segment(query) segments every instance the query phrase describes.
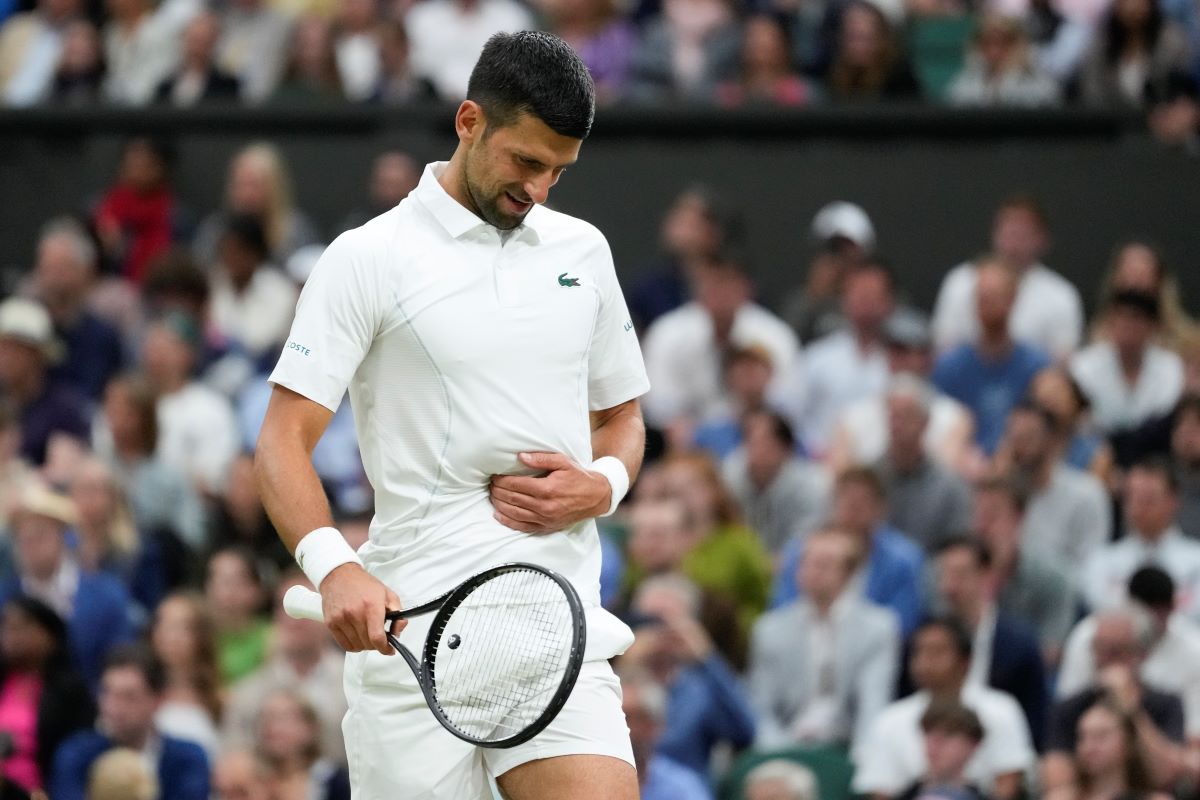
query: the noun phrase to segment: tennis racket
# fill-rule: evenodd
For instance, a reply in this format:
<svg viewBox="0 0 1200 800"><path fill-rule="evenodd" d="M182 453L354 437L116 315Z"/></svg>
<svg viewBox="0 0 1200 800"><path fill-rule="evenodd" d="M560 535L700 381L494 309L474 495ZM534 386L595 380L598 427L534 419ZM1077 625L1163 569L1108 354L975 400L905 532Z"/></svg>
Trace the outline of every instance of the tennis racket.
<svg viewBox="0 0 1200 800"><path fill-rule="evenodd" d="M586 636L584 609L573 586L557 573L533 564L515 563L493 567L470 578L437 599L415 607L386 614L387 623L436 611L419 659L388 630L388 641L412 669L433 715L452 734L477 746L493 748L513 747L531 739L555 718L573 689L583 661ZM293 586L283 598L284 611L294 618L324 621L320 594L301 586Z"/></svg>

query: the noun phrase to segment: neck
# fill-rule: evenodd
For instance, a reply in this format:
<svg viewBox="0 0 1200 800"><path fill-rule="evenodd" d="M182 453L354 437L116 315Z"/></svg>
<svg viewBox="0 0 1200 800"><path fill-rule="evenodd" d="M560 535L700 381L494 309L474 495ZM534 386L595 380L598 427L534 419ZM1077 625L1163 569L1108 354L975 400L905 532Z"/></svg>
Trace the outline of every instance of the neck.
<svg viewBox="0 0 1200 800"><path fill-rule="evenodd" d="M928 690L932 697L957 701L959 700L965 680L965 675L946 685Z"/></svg>
<svg viewBox="0 0 1200 800"><path fill-rule="evenodd" d="M900 472L909 473L914 471L921 466L924 461L924 454L920 447L901 446L892 448L890 458L893 467Z"/></svg>
<svg viewBox="0 0 1200 800"><path fill-rule="evenodd" d="M760 491L767 489L775 480L778 475L782 465L771 465L766 467L752 468L748 470L750 478L756 489Z"/></svg>
<svg viewBox="0 0 1200 800"><path fill-rule="evenodd" d="M983 330L978 343L978 348L983 355L990 359L998 359L1007 355L1012 347L1012 340L1006 327Z"/></svg>
<svg viewBox="0 0 1200 800"><path fill-rule="evenodd" d="M966 603L957 610L959 616L972 632L976 630L980 624L986 607L986 604L983 598L974 598Z"/></svg>
<svg viewBox="0 0 1200 800"><path fill-rule="evenodd" d="M1135 349L1118 349L1117 354L1118 360L1124 374L1127 379L1136 379L1141 370L1144 360L1145 352L1144 348L1137 348Z"/></svg>
<svg viewBox="0 0 1200 800"><path fill-rule="evenodd" d="M833 605L836 601L838 595L819 596L811 593L810 600L818 616L822 618L826 618L830 615Z"/></svg>
<svg viewBox="0 0 1200 800"><path fill-rule="evenodd" d="M151 738L152 730L148 729L143 731L133 733L128 737L119 742L120 745L139 752L145 748Z"/></svg>
<svg viewBox="0 0 1200 800"><path fill-rule="evenodd" d="M186 386L189 378L185 375L169 375L163 377L157 381L157 388L160 394L165 395L172 394L180 390Z"/></svg>
<svg viewBox="0 0 1200 800"><path fill-rule="evenodd" d="M860 327L855 329L855 337L857 345L860 351L865 353L874 349L878 342L878 336L877 331L873 328L868 328Z"/></svg>

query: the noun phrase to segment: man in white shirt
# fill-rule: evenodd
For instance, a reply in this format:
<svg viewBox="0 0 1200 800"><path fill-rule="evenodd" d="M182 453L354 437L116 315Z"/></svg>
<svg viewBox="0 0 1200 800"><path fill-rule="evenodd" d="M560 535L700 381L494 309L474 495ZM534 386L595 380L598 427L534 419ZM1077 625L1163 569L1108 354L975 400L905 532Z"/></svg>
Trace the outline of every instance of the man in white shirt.
<svg viewBox="0 0 1200 800"><path fill-rule="evenodd" d="M1021 793L1024 773L1032 767L1035 757L1024 717L1018 704L1008 694L966 682L973 647L970 634L954 618L933 618L923 623L913 635L909 668L919 692L889 705L876 718L865 738L852 754L857 768L853 781L854 792L877 798L892 798L926 774L927 767L920 727L921 717L935 696L957 700L976 713L985 729L983 739L964 771L968 781L996 800L1011 800Z"/></svg>
<svg viewBox="0 0 1200 800"><path fill-rule="evenodd" d="M179 32L167 26L165 19L155 16L150 0L119 0L106 4L113 18L105 25L104 40L107 78L104 87L105 98L111 102L123 105L140 106L149 103L160 83L173 71L179 60Z"/></svg>
<svg viewBox="0 0 1200 800"><path fill-rule="evenodd" d="M594 115L594 87L586 68L565 42L546 33L525 32L492 36L480 57L455 120L459 144L450 162L429 165L415 191L394 209L335 239L314 269L299 300L291 337L270 380L275 388L259 440L257 464L262 497L275 526L323 597L324 618L348 656L345 682L350 709L345 722L355 796L439 800L491 800L490 777L512 800L634 800L638 784L616 679L606 661L632 643L631 631L599 606L600 543L593 518L613 512L640 466L645 434L637 399L649 385L606 241L594 227L542 206L564 168L575 162ZM546 730L525 744L506 749L478 749L446 733L429 712L411 670L390 651L382 623L386 613L437 596L482 569L518 560L553 568L574 584L588 610L588 648L580 678L566 704ZM376 506L369 540L356 554L335 528L310 455L347 389ZM422 618L393 626L408 647L420 647L429 620Z"/></svg>
<svg viewBox="0 0 1200 800"><path fill-rule="evenodd" d="M219 245L220 260L213 276L209 313L211 325L252 360L257 360L269 350L277 347L286 339L293 317L297 291L291 280L269 262L269 246L261 221L250 215L234 215L228 221Z"/></svg>
<svg viewBox="0 0 1200 800"><path fill-rule="evenodd" d="M514 0L430 0L413 5L404 18L411 47L410 62L413 72L431 83L440 99L453 102L460 101L467 93L469 78L477 56L487 39L495 33L528 30L535 24L526 7Z"/></svg>
<svg viewBox="0 0 1200 800"><path fill-rule="evenodd" d="M1093 609L1107 608L1123 601L1130 576L1140 567L1150 564L1159 566L1171 575L1176 587L1176 608L1196 620L1200 620L1200 542L1185 537L1175 522L1178 505L1177 480L1168 462L1151 459L1131 467L1125 480L1124 501L1127 529L1124 537L1094 553L1086 564L1083 587L1085 598Z"/></svg>
<svg viewBox="0 0 1200 800"><path fill-rule="evenodd" d="M1083 323L1083 307L1078 291L1070 282L1040 262L1050 243L1045 211L1031 198L1017 196L1003 203L995 214L992 231L992 249L997 256L1013 265L1018 270L1019 284L1017 298L1010 319L1010 331L1013 338L1038 347L1057 359L1065 359L1076 349L1081 339ZM940 351L947 351L957 345L977 341L980 328L974 304L975 288L975 265L967 261L952 269L942 283L934 309L933 322L935 344Z"/></svg>
<svg viewBox="0 0 1200 800"><path fill-rule="evenodd" d="M1160 302L1156 294L1134 290L1122 290L1113 295L1106 314L1107 339L1098 341L1076 354L1070 361L1070 372L1090 401L1091 418L1100 429L1109 434L1130 430L1169 412L1179 399L1184 387L1184 366L1180 355L1154 343L1161 316Z"/></svg>
<svg viewBox="0 0 1200 800"><path fill-rule="evenodd" d="M286 65L291 36L292 24L288 17L277 11L265 0L233 0L225 6L221 21L221 35L217 48L217 66L240 81L241 99L249 103L261 103L273 93L282 78Z"/></svg>

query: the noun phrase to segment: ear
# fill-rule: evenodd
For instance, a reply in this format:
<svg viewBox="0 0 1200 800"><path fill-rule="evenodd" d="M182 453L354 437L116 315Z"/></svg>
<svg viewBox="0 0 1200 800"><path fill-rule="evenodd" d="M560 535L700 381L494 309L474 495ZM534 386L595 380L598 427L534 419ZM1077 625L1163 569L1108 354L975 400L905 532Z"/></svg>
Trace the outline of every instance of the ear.
<svg viewBox="0 0 1200 800"><path fill-rule="evenodd" d="M486 127L486 118L482 108L472 100L463 100L456 113L455 120L456 133L461 142L470 143L481 138Z"/></svg>

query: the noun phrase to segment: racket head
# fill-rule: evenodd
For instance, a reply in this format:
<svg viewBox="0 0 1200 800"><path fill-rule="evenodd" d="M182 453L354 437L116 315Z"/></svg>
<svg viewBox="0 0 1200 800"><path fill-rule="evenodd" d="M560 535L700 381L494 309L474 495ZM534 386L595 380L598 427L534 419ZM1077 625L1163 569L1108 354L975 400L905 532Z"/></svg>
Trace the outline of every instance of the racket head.
<svg viewBox="0 0 1200 800"><path fill-rule="evenodd" d="M456 736L480 747L510 748L533 738L553 720L568 699L581 669L587 639L583 606L573 586L559 574L535 564L515 563L493 567L469 579L449 593L434 618L424 644L419 675L428 705L440 723Z"/></svg>

